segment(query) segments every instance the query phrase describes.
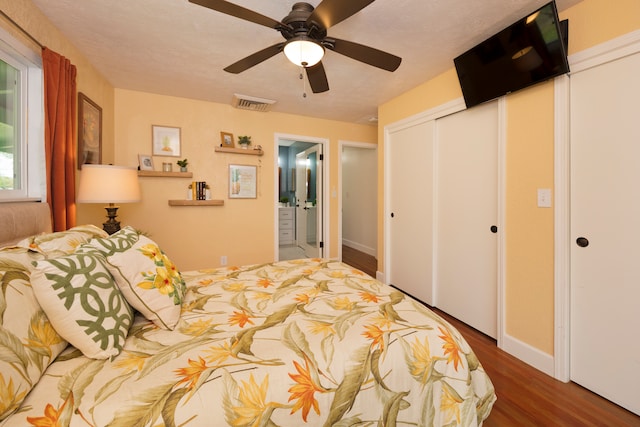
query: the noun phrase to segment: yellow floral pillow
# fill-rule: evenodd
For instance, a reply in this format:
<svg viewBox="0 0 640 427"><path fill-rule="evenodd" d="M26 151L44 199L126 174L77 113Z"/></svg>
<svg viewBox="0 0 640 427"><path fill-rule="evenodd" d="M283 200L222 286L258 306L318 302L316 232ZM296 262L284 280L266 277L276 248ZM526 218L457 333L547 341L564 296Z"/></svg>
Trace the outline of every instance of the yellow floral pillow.
<svg viewBox="0 0 640 427"><path fill-rule="evenodd" d="M107 256L107 266L129 304L159 327L164 329L173 330L180 318L182 302L186 291L186 287L181 275L175 265L158 246L154 241L147 237L139 234L132 227L126 227L105 239L94 239L89 244Z"/></svg>
<svg viewBox="0 0 640 427"><path fill-rule="evenodd" d="M30 278L33 267L32 263L45 257L41 254L32 252L25 248L16 248L0 249L0 325L0 420L2 420L18 408L33 386L37 383L47 367L67 345L66 341L57 333L35 298L30 282Z"/></svg>
<svg viewBox="0 0 640 427"><path fill-rule="evenodd" d="M75 252L76 248L82 244L87 242L96 237L107 237L108 235L105 231L93 225L81 225L65 231L41 234L29 237L19 242L17 246L25 248L47 255L48 257L65 255Z"/></svg>

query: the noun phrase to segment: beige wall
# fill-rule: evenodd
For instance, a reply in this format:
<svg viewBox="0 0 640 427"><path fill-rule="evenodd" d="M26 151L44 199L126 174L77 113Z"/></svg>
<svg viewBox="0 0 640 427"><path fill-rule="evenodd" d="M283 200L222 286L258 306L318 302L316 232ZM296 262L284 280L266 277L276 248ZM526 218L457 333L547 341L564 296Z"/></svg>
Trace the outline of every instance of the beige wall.
<svg viewBox="0 0 640 427"><path fill-rule="evenodd" d="M553 210L536 208L536 188L553 188L553 126L553 82L546 82L507 96L506 213L506 310L505 315L506 333L548 354L553 354L553 315L554 311L553 290L553 273L554 239ZM636 0L584 0L575 6L560 13L561 19L569 18L569 55L640 28L640 2ZM454 68L379 107L379 197L379 247L378 251L379 269L384 272L384 241L382 216L384 195L383 156L383 134L384 126L460 97L461 93Z"/></svg>
<svg viewBox="0 0 640 427"><path fill-rule="evenodd" d="M330 250L328 256L338 256L338 201L337 197L338 161L338 140L358 141L376 143L376 127L271 112L263 113L235 109L228 105L117 89L115 97L116 164L138 166L138 154L151 154L151 125L180 127L182 134L182 157L189 158L189 170L194 174L193 179L210 183L213 199L224 199L223 207L169 207L167 199L185 199L189 179L140 178L144 198L142 203L122 206L119 211L122 222L147 231L175 261L182 270L219 266L220 256L227 255L230 266L271 261L275 258L274 209L277 202L274 182L277 157L276 133L329 139L330 143L330 224ZM258 172L258 199L228 200L228 164L241 164L256 165ZM220 131L252 136L252 144L261 144L266 154L262 157L214 152L214 147L220 144ZM155 168L159 170L163 161L175 163L176 158L154 157Z"/></svg>

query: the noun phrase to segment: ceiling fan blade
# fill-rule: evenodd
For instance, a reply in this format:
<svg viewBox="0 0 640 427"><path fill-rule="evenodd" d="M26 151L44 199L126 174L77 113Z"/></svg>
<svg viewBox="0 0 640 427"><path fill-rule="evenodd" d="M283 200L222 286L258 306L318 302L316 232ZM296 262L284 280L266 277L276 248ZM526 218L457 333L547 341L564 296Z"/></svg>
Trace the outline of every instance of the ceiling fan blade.
<svg viewBox="0 0 640 427"><path fill-rule="evenodd" d="M314 22L321 24L326 29L346 19L355 14L374 1L375 0L323 0L314 10L307 20L307 24Z"/></svg>
<svg viewBox="0 0 640 427"><path fill-rule="evenodd" d="M224 68L225 71L236 74L240 73L270 58L274 56L282 51L285 43L283 42L268 47L244 58L231 65Z"/></svg>
<svg viewBox="0 0 640 427"><path fill-rule="evenodd" d="M278 21L253 11L224 0L189 0L190 2L219 12L274 29L284 28L288 28L288 26Z"/></svg>
<svg viewBox="0 0 640 427"><path fill-rule="evenodd" d="M329 89L328 81L326 75L322 62L320 62L315 65L310 67L306 67L305 69L309 83L313 93L320 93L328 91Z"/></svg>
<svg viewBox="0 0 640 427"><path fill-rule="evenodd" d="M389 71L395 71L399 66L402 60L401 58L383 51L356 43L348 41L332 38L324 38L327 44L323 43L327 48L341 54L364 63Z"/></svg>

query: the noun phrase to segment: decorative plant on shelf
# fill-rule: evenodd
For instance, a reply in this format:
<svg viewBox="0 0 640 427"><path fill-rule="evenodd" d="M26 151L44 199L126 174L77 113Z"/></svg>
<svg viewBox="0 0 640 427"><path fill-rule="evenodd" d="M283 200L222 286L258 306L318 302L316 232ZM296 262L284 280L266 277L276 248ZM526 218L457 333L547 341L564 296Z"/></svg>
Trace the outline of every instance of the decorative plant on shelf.
<svg viewBox="0 0 640 427"><path fill-rule="evenodd" d="M238 138L238 142L241 146L242 148L247 149L248 149L248 147L251 143L251 136L239 136Z"/></svg>
<svg viewBox="0 0 640 427"><path fill-rule="evenodd" d="M289 199L290 198L282 196L284 197L281 197L279 201L280 201L281 206L286 207L287 207L289 202Z"/></svg>
<svg viewBox="0 0 640 427"><path fill-rule="evenodd" d="M182 160L179 160L176 162L180 168L181 172L186 172L187 170L188 161L186 158Z"/></svg>

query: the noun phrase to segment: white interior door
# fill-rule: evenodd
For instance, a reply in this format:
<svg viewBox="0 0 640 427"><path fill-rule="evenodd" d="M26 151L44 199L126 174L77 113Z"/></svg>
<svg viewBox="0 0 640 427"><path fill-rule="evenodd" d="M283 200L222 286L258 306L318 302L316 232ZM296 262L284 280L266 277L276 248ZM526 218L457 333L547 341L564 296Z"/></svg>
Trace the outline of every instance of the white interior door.
<svg viewBox="0 0 640 427"><path fill-rule="evenodd" d="M388 181L386 186L387 202L387 216L389 247L386 258L388 281L393 285L428 304L433 304L432 287L433 234L432 230L433 216L433 140L434 120L408 126L390 133L387 142L386 154Z"/></svg>
<svg viewBox="0 0 640 427"><path fill-rule="evenodd" d="M321 161L322 147L320 143L296 155L296 223L297 231L296 236L298 246L303 249L307 257L322 257L322 195L322 166Z"/></svg>
<svg viewBox="0 0 640 427"><path fill-rule="evenodd" d="M497 234L498 178L498 102L494 101L436 120L437 140L436 251L435 306L490 336L496 339L497 331Z"/></svg>
<svg viewBox="0 0 640 427"><path fill-rule="evenodd" d="M571 80L571 349L571 379L589 389L636 413L640 414L640 291L640 270L638 262L640 258L640 129L637 103L640 98L640 53L573 74Z"/></svg>

